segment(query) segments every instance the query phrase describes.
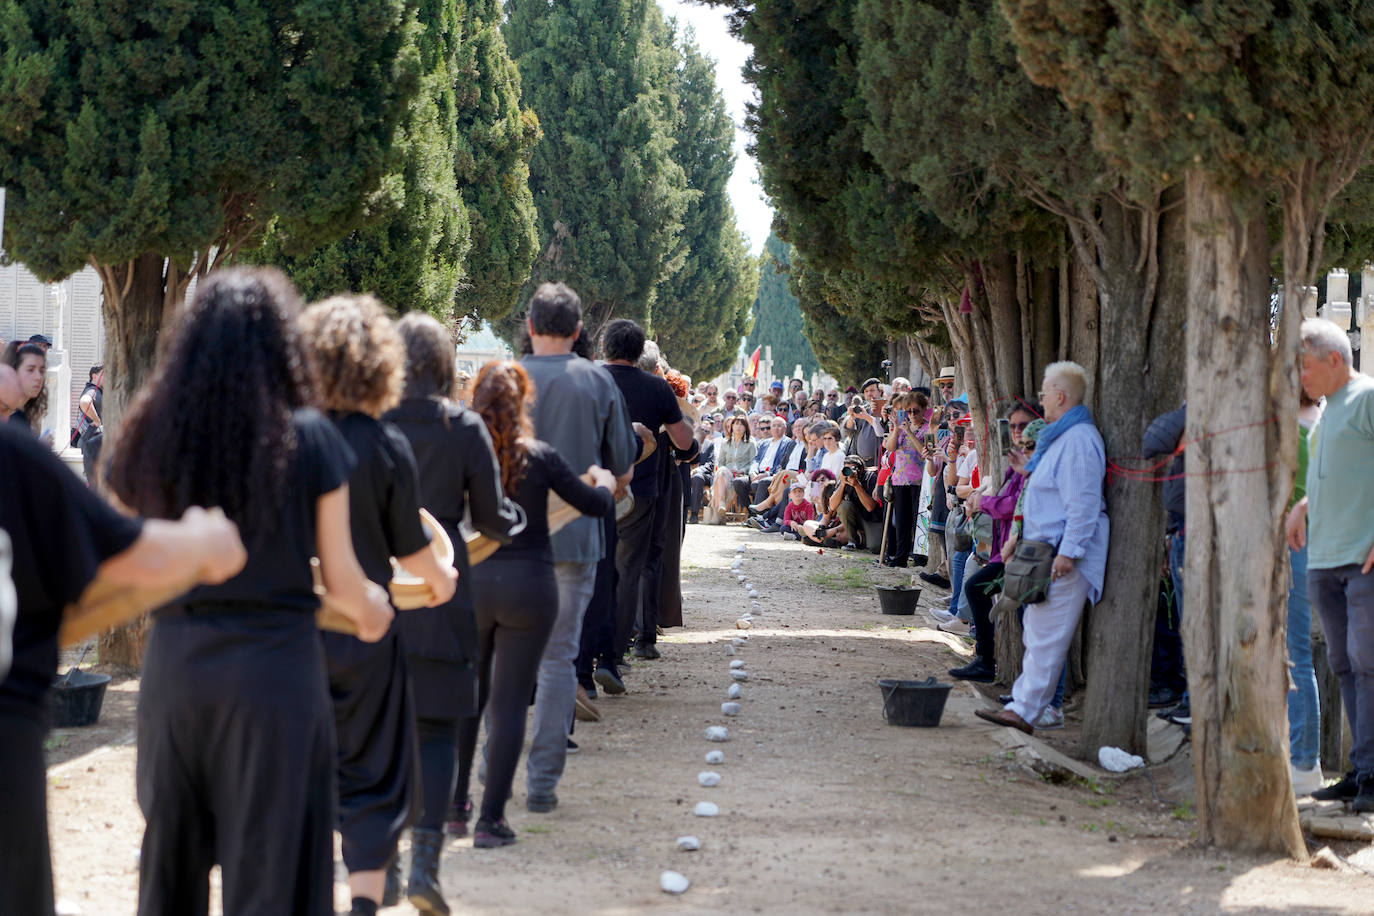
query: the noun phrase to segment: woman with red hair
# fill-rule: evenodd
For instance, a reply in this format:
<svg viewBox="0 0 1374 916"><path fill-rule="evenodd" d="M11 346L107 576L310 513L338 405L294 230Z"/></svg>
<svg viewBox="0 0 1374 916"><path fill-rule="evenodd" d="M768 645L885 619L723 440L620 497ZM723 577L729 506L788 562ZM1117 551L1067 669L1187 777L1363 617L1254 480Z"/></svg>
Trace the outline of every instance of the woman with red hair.
<svg viewBox="0 0 1374 916"><path fill-rule="evenodd" d="M584 515L600 517L611 513L616 480L611 472L594 464L586 470L594 485L581 481L554 448L535 438L527 409L535 394L527 373L517 362L503 361L484 364L471 385L470 406L485 422L498 460L503 492L524 509L528 525L513 540L471 571L480 652L477 714L463 719L459 726L459 773L453 801L461 809L465 804L482 710L488 710L485 789L473 835L476 848L500 847L515 842L515 835L504 820L504 810L524 740L526 711L544 650L556 618L558 602L547 516L548 495L551 490Z"/></svg>

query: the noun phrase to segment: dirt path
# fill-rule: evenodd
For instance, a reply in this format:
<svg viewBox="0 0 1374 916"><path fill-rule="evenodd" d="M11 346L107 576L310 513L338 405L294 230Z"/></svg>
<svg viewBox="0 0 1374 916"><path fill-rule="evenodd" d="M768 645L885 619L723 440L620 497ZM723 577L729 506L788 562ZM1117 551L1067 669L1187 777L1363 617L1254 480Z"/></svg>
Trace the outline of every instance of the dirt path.
<svg viewBox="0 0 1374 916"><path fill-rule="evenodd" d="M442 879L455 913L816 912L1209 913L1223 911L1369 913L1374 879L1193 849L1188 810L1156 802L1143 778L1098 791L1081 784L1050 785L1016 765L972 711L987 700L967 685L955 687L938 730L898 728L884 725L876 677L942 675L966 649L960 641L931 629L929 618L881 617L868 584L906 577L833 550L822 555L742 528L691 527L684 550L684 592L690 629L669 631L660 661L635 664L624 698L601 698L603 722L577 725L581 752L571 758L553 815L525 813L522 775L509 813L520 842L503 850L474 850L469 839L448 843ZM132 707L138 685L131 680L113 687L99 732L57 732L49 786L57 894L84 915L134 912L141 819L133 797ZM719 709L731 681L725 647L750 601L729 570L739 544L748 544L743 568L762 595L763 612L737 655L749 671L739 718L725 719ZM679 899L658 891L658 874L669 867L687 875L693 886ZM715 723L729 725L730 741L709 745L701 732ZM694 818L691 808L702 799L719 804L719 818ZM701 838L699 852L677 852L674 839L687 833ZM696 776L707 768L723 774L719 788L699 788ZM724 751L725 763L708 767L703 755L714 748ZM345 887L338 884L337 902L345 910ZM1050 741L1071 746L1071 734Z"/></svg>

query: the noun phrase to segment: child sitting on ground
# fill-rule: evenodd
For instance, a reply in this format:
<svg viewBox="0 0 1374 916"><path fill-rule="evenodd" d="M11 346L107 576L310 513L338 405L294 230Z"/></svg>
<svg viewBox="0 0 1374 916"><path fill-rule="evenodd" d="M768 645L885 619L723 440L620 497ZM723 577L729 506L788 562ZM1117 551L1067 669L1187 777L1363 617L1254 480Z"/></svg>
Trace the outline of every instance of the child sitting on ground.
<svg viewBox="0 0 1374 916"><path fill-rule="evenodd" d="M803 526L805 522L814 520L815 514L813 506L806 498L806 488L802 482L798 481L792 484L789 493L789 503L784 507L782 528L784 537L799 541L805 532Z"/></svg>

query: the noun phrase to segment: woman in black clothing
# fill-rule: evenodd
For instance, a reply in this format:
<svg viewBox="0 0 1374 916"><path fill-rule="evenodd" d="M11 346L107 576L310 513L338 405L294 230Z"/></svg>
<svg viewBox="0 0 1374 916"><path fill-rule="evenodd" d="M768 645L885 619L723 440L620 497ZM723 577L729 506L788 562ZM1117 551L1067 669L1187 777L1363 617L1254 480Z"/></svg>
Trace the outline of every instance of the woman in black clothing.
<svg viewBox="0 0 1374 916"><path fill-rule="evenodd" d="M411 903L423 912L449 913L437 877L446 808L453 791L458 720L476 713L477 640L467 555L459 526L466 513L473 528L504 545L524 527L523 514L501 494L499 471L489 436L479 416L448 400L454 377L454 349L446 331L436 320L419 313L410 313L396 324L406 350L406 388L400 405L385 416L409 440L418 467L420 504L431 512L455 542L458 577L454 598L437 608L406 611L398 618L411 672L420 745L422 811L412 834L412 859L407 890Z"/></svg>
<svg viewBox="0 0 1374 916"><path fill-rule="evenodd" d="M349 531L347 479L353 456L334 427L308 404L313 388L293 321L298 299L288 280L273 270L228 270L205 277L183 314L154 376L129 410L109 468L108 486L124 503L152 519L177 517L190 505L219 506L239 527L249 554L243 572L219 585L196 588L158 612L146 648L138 708L137 797L146 820L140 863L139 914L206 914L210 869L221 865L223 908L226 913L333 915L332 836L335 821L333 725L310 566L311 554L319 556L325 587L365 641L385 636L393 615L384 590L366 580L353 552Z"/></svg>
<svg viewBox="0 0 1374 916"><path fill-rule="evenodd" d="M472 571L480 651L478 709L460 723L460 779L454 795L455 802L465 802L481 712L487 708L486 784L474 833L475 847L498 847L515 842L515 835L504 820L504 810L523 744L526 712L544 649L557 616L558 598L547 520L548 493L552 490L585 516L606 516L613 510L614 474L594 464L588 470L595 485L584 484L551 446L534 438L527 408L535 393L525 370L516 363L507 361L484 364L473 383L471 403L490 431L500 465L502 488L522 507L529 522L523 532Z"/></svg>
<svg viewBox="0 0 1374 916"><path fill-rule="evenodd" d="M435 597L430 606L446 603L454 594L456 570L441 566L420 523L415 462L408 442L398 430L376 418L399 401L404 378L404 351L398 334L378 301L369 296L337 296L307 308L298 322L316 369L321 404L354 453L357 463L349 477L349 508L353 547L369 580L385 588L391 577L390 557L397 557L408 573L423 578ZM375 916L379 903L395 904L400 895L399 872L386 872L395 859L398 839L418 806L419 788L411 777L418 768L414 716L403 646L395 623L383 640L367 644L350 635L328 632L323 635L337 740L339 820L344 864L348 871L354 916Z"/></svg>
<svg viewBox="0 0 1374 916"><path fill-rule="evenodd" d="M14 369L17 375L22 395L22 402L7 419L18 426L29 429L36 436L41 433L40 425L47 411L48 397L45 385L46 351L36 344L11 341L4 349L3 361ZM42 436L44 445L52 446L52 435Z"/></svg>

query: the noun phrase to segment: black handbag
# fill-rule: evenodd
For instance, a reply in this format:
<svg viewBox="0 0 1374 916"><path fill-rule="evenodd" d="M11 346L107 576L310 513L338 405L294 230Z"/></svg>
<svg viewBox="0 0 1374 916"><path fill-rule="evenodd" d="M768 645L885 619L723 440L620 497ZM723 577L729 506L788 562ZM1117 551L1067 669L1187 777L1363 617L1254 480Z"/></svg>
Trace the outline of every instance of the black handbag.
<svg viewBox="0 0 1374 916"><path fill-rule="evenodd" d="M1051 578L1052 566L1058 549L1056 545L1032 540L1017 540L1011 557L1005 559L1003 594L1021 604L1032 604L1041 602L1046 599Z"/></svg>

